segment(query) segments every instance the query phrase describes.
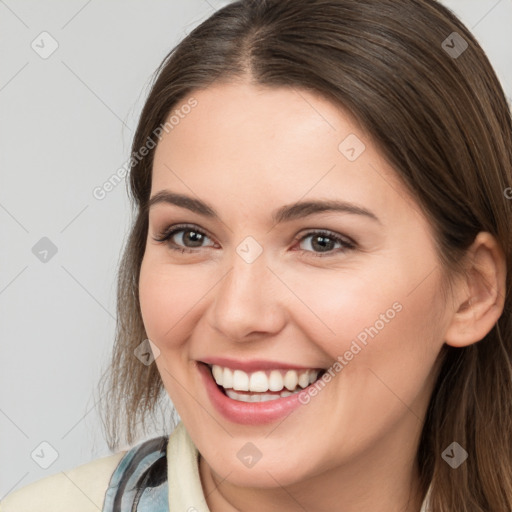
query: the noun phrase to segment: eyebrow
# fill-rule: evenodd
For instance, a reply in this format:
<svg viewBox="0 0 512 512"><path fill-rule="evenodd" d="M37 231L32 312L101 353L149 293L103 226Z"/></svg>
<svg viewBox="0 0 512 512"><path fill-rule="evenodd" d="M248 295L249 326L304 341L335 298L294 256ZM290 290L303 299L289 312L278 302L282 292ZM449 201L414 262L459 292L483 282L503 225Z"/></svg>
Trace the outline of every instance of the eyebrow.
<svg viewBox="0 0 512 512"><path fill-rule="evenodd" d="M309 216L317 213L328 212L340 212L357 215L364 216L373 220L381 224L379 218L371 211L362 206L344 201L336 200L313 200L309 201L304 201L282 206L273 212L271 218L273 223L277 224ZM161 190L152 196L147 205L149 210L152 206L162 203L172 204L186 209L209 218L220 220L219 215L212 206L202 201L183 194L174 193L168 190Z"/></svg>

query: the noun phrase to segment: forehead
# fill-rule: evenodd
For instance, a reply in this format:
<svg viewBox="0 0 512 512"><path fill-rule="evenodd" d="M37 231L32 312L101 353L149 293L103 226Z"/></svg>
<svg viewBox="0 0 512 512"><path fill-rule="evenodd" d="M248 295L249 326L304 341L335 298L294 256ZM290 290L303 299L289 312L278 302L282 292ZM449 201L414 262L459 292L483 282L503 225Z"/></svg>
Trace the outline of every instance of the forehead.
<svg viewBox="0 0 512 512"><path fill-rule="evenodd" d="M405 191L391 168L377 151L365 130L343 109L317 94L292 88L268 88L246 84L223 83L196 91L175 107L170 115L174 115L172 129L164 134L156 149L153 167L152 194L163 189L199 196L222 207L223 199L238 199L241 206L249 210L266 206L272 209L282 204L309 198L334 198L359 202L380 211L383 216L402 215L406 203L395 199L405 197ZM196 104L193 108L182 108L188 104Z"/></svg>

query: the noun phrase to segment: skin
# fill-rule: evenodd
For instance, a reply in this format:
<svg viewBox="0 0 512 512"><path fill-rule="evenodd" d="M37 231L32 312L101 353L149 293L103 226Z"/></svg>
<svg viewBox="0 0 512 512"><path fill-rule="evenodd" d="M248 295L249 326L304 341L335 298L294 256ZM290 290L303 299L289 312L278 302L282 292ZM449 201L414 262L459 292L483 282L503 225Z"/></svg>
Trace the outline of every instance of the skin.
<svg viewBox="0 0 512 512"><path fill-rule="evenodd" d="M208 506L212 512L267 511L419 512L423 497L418 492L418 469L414 462L424 418L435 380L436 359L444 342L461 347L482 339L502 313L505 276L504 257L492 236L481 232L468 253L476 266L470 278L458 278L446 302L441 293L442 276L431 227L363 128L342 109L314 93L283 88L264 88L244 83L217 83L192 95L199 102L157 145L154 161L151 196L164 188L209 202L220 214L220 222L170 204L155 204L150 211L147 243L140 276L140 304L147 335L161 351L156 361L164 386L200 453L199 470ZM264 426L240 425L224 419L210 403L195 362L209 356L287 361L291 364L327 368L348 350L357 335L373 324L397 302L403 307L308 404L300 407L285 418ZM338 199L356 203L372 211L381 222L359 215L336 212L320 213L274 226L269 213L281 206L308 199ZM201 243L190 243L190 231L175 233L173 242L194 252L182 253L154 240L169 224L191 223L207 235ZM339 243L331 243L323 253L312 230L326 229L355 241L357 247L343 251ZM249 235L261 245L263 253L250 265L236 253L236 247ZM349 161L337 146L350 134L355 134L367 147L355 161ZM243 466L236 454L247 442L255 444L263 456L251 469Z"/></svg>

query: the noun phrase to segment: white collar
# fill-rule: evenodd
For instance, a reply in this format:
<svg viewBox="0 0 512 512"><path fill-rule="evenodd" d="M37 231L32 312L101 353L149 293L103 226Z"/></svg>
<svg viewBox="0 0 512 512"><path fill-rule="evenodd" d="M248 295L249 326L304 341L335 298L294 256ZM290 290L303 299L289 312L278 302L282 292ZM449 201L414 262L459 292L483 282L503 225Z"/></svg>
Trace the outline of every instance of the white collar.
<svg viewBox="0 0 512 512"><path fill-rule="evenodd" d="M199 452L193 443L182 421L180 421L172 433L169 438L167 449L167 462L169 497L169 512L210 512L205 499L199 474L198 459Z"/></svg>

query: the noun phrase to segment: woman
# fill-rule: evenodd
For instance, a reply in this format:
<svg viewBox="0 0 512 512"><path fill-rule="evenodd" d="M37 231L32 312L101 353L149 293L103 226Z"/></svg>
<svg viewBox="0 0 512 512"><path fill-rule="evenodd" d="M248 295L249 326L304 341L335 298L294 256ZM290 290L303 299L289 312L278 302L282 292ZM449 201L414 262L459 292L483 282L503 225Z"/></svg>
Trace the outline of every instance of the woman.
<svg viewBox="0 0 512 512"><path fill-rule="evenodd" d="M447 9L433 0L250 0L231 3L197 27L163 61L142 113L133 143L130 189L137 212L119 275L117 337L106 389L106 429L111 449L136 441L138 421L144 426L162 396L170 398L181 420L169 437L156 438L12 493L1 505L1 512L20 510L187 511L407 511L503 511L512 509L512 442L511 322L512 122L505 95L488 60L470 31Z"/></svg>

